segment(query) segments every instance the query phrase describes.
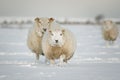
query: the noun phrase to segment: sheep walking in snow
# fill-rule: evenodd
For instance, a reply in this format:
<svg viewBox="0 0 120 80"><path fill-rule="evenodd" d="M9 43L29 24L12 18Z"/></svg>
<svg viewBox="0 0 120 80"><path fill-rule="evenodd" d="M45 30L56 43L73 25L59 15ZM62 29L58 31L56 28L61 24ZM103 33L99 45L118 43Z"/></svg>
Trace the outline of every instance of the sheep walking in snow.
<svg viewBox="0 0 120 80"><path fill-rule="evenodd" d="M113 44L113 42L117 39L118 35L119 34L118 29L114 22L110 20L107 20L103 22L103 24L102 31L104 40L109 41L108 45L109 44Z"/></svg>
<svg viewBox="0 0 120 80"><path fill-rule="evenodd" d="M34 27L31 28L28 34L27 43L29 49L34 53L35 53L36 57L36 60L39 60L39 55L44 55L42 49L41 45L42 46L41 44L43 35L45 33L49 27L50 23L51 23L55 20L52 18L35 18Z"/></svg>
<svg viewBox="0 0 120 80"><path fill-rule="evenodd" d="M76 47L76 41L74 36L72 32L59 26L60 25L52 24L50 29L46 32L42 39L42 46L43 52L45 55L48 61L49 59L50 63L51 64L55 64L55 59L60 59L60 64L63 64L65 62L67 63L68 60L71 59L75 51Z"/></svg>

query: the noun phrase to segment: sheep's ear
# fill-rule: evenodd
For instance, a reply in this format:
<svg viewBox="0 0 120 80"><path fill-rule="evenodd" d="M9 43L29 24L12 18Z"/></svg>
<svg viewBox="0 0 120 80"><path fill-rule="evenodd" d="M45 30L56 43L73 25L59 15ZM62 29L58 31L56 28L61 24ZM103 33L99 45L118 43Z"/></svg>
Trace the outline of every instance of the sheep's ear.
<svg viewBox="0 0 120 80"><path fill-rule="evenodd" d="M33 20L39 22L40 18L37 17Z"/></svg>
<svg viewBox="0 0 120 80"><path fill-rule="evenodd" d="M49 22L53 22L54 20L54 18L49 18Z"/></svg>

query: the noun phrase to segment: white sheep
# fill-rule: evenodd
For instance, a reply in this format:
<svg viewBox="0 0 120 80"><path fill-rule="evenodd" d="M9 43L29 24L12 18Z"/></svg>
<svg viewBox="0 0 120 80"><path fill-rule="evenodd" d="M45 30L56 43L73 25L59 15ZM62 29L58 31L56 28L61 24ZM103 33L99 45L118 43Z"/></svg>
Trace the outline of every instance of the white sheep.
<svg viewBox="0 0 120 80"><path fill-rule="evenodd" d="M71 59L71 58L75 52L76 46L76 40L72 32L68 30L61 27L59 26L61 25L51 24L51 26L50 30L48 30L45 34L42 39L42 46L43 52L45 55L48 61L49 59L50 63L51 64L55 64L55 59L60 59L60 64L64 64L62 63L65 62L67 63L68 60Z"/></svg>
<svg viewBox="0 0 120 80"><path fill-rule="evenodd" d="M119 33L118 30L118 29L116 25L113 21L109 20L107 20L103 22L102 32L104 40L105 40L110 43L108 43L109 45L111 43L112 45L113 43L117 38Z"/></svg>
<svg viewBox="0 0 120 80"><path fill-rule="evenodd" d="M28 48L34 53L35 53L36 57L36 60L39 60L39 55L44 55L42 50L41 43L42 38L44 33L46 32L50 25L50 23L54 22L54 19L52 18L47 18L41 17L43 18L35 18L34 26L29 30L27 41Z"/></svg>

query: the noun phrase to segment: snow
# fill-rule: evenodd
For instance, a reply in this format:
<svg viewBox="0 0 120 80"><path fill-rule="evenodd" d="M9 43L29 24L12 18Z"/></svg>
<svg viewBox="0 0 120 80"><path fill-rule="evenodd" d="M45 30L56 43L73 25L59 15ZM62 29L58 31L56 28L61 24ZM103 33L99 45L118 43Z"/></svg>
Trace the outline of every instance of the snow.
<svg viewBox="0 0 120 80"><path fill-rule="evenodd" d="M44 56L41 56L40 59L39 64L35 64L35 56L27 47L26 42L28 30L29 29L28 25L21 25L23 26L21 27L25 27L27 26L27 28L0 28L0 80L119 80L120 76L120 68L119 70L120 64L120 43L119 45L120 39L118 38L114 45L107 47L104 40L103 39L101 33L101 26L95 25L61 25L64 27L69 29L74 33L77 40L77 49L72 59L66 65L62 66L50 66L49 64L45 64L45 60Z"/></svg>

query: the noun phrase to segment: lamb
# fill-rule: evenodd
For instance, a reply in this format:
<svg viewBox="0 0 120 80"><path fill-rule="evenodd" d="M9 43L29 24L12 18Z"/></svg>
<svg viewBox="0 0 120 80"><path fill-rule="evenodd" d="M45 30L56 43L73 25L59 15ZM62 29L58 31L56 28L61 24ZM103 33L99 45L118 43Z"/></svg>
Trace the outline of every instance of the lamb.
<svg viewBox="0 0 120 80"><path fill-rule="evenodd" d="M45 55L48 61L49 59L50 63L51 64L53 64L51 65L55 64L55 59L60 59L60 65L61 65L65 62L66 64L68 60L71 59L75 51L76 47L76 40L72 32L67 29L60 27L60 25L52 24L51 23L51 28L46 32L42 39L42 48L43 52Z"/></svg>
<svg viewBox="0 0 120 80"><path fill-rule="evenodd" d="M42 38L45 32L46 32L50 25L50 23L54 22L54 19L52 18L47 18L44 17L40 18L35 18L34 27L32 27L29 31L27 41L27 45L30 50L34 53L35 53L36 57L36 60L39 60L39 55L44 55L42 49L41 44Z"/></svg>
<svg viewBox="0 0 120 80"><path fill-rule="evenodd" d="M109 41L109 44L113 44L113 42L117 39L118 35L119 34L118 29L116 25L113 21L109 20L107 20L103 22L102 32L104 40Z"/></svg>

